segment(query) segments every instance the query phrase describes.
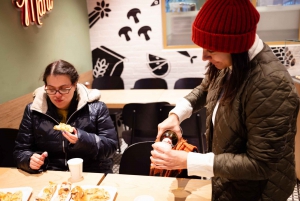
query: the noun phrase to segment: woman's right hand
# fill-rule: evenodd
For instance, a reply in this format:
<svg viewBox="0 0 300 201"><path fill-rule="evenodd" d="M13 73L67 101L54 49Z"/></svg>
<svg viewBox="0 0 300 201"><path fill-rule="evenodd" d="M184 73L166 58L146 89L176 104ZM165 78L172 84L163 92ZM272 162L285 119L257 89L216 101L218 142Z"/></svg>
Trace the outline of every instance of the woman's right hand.
<svg viewBox="0 0 300 201"><path fill-rule="evenodd" d="M171 113L167 119L166 119L158 125L158 130L157 139L160 139L160 136L167 130L171 130L175 132L177 135L179 140L182 136L181 130L180 125L180 124L178 116L174 113Z"/></svg>
<svg viewBox="0 0 300 201"><path fill-rule="evenodd" d="M35 153L30 157L30 161L29 165L31 169L35 170L39 170L44 163L45 159L48 155L48 153L47 152L43 152L41 155L36 153Z"/></svg>

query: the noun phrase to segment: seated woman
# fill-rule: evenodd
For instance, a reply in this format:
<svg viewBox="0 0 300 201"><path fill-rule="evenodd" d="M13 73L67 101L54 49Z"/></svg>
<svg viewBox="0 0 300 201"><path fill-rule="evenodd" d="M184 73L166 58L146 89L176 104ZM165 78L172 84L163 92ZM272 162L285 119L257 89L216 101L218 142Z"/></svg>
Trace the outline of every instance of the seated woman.
<svg viewBox="0 0 300 201"><path fill-rule="evenodd" d="M83 158L83 171L90 172L112 173L113 160L112 158L117 149L117 142L118 138L107 108L103 102L99 101L100 97L100 91L95 89L88 89L83 85L78 83L79 74L72 64L62 60L58 60L48 65L45 70L43 77L44 84L46 85L35 90L33 102L26 106L24 114L16 141L14 155L18 168L30 173L37 173L46 170L58 170L63 171L68 170L67 160L71 158ZM54 130L53 127L61 123L69 124L73 128L73 132Z"/></svg>

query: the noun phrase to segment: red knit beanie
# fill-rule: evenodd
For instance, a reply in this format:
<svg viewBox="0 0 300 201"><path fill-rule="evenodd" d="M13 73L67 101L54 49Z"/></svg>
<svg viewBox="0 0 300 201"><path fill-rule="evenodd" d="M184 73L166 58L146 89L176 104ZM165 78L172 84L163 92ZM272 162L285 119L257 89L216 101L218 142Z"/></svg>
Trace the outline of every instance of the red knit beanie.
<svg viewBox="0 0 300 201"><path fill-rule="evenodd" d="M195 44L205 49L222 52L231 53L239 53L248 51L254 42L256 34L256 29L260 16L256 9L249 0L207 0L206 2L200 10L196 17L192 27L192 39Z"/></svg>

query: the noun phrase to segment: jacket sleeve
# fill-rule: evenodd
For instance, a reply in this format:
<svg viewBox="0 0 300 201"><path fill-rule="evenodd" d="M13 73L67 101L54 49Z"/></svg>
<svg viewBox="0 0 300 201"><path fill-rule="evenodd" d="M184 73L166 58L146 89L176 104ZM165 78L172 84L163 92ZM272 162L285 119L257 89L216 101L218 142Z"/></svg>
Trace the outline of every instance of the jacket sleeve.
<svg viewBox="0 0 300 201"><path fill-rule="evenodd" d="M79 128L75 128L77 129L79 141L71 148L75 152L79 152L86 153L93 156L98 157L98 159L103 160L110 158L112 158L117 149L118 137L114 126L109 114L109 112L106 106L103 102L100 101L90 104L90 112L96 112L96 133L90 133L83 130Z"/></svg>
<svg viewBox="0 0 300 201"><path fill-rule="evenodd" d="M186 99L190 102L194 112L198 111L204 107L206 103L206 100L207 92L209 84L208 78L206 75L205 77L202 81L202 83L191 91L188 95L184 97Z"/></svg>
<svg viewBox="0 0 300 201"><path fill-rule="evenodd" d="M293 140L296 130L296 121L299 108L299 99L292 82L288 75L280 76L278 74L268 76L261 78L256 82L249 84L246 93L245 97L241 100L242 104L243 112L242 116L247 134L246 153L234 154L226 153L215 156L214 165L214 172L215 176L225 177L230 179L240 179L257 180L268 179L276 169L280 160L287 155L292 154L293 150ZM285 73L282 70L281 75Z"/></svg>
<svg viewBox="0 0 300 201"><path fill-rule="evenodd" d="M42 170L33 170L29 167L30 157L34 154L33 149L34 137L32 129L32 123L30 105L32 104L28 104L25 109L23 117L19 128L19 132L17 138L15 142L15 146L13 154L15 160L18 168L30 173L38 173Z"/></svg>

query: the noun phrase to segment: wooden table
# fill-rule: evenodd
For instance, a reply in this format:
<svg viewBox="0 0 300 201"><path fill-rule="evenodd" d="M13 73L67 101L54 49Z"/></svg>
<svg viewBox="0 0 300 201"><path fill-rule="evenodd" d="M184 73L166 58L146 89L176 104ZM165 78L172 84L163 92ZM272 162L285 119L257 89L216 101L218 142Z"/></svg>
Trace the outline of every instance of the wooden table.
<svg viewBox="0 0 300 201"><path fill-rule="evenodd" d="M69 181L70 177L70 172L54 171L48 171L38 174L30 174L21 170L13 168L0 168L0 188L5 188L28 187L32 187L33 191L29 200L35 200L35 198L39 193L42 189L44 187L49 184L49 181L52 181L60 185L64 181ZM93 173L83 172L83 180L72 184L79 185L97 185L104 179L104 174L100 173Z"/></svg>
<svg viewBox="0 0 300 201"><path fill-rule="evenodd" d="M188 94L192 90L190 89L170 89L166 90L162 89L123 89L121 90L101 90L101 98L100 100L104 102L107 106L109 108L123 108L124 105L128 103L145 103L163 101L169 102L170 104L175 105L179 98L183 97Z"/></svg>
<svg viewBox="0 0 300 201"><path fill-rule="evenodd" d="M154 197L155 201L178 201L182 200L187 201L207 201L211 200L211 196L212 192L211 187L211 180L189 179L183 179L171 177L165 177L143 176L132 175L116 174L108 174L100 184L100 186L113 186L117 188L117 194L114 201L133 201L136 196L143 195L149 195Z"/></svg>

